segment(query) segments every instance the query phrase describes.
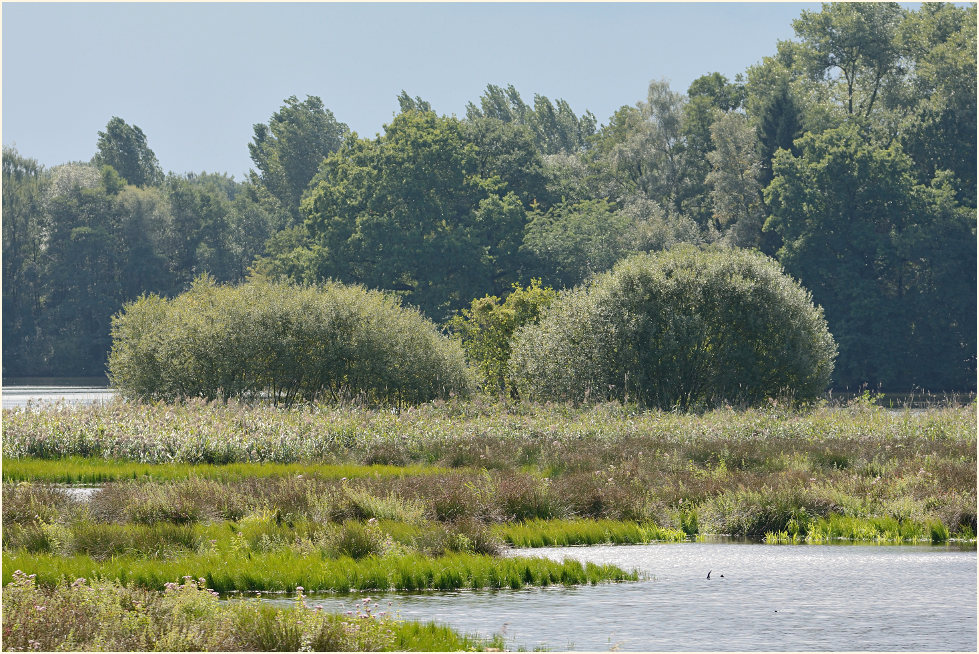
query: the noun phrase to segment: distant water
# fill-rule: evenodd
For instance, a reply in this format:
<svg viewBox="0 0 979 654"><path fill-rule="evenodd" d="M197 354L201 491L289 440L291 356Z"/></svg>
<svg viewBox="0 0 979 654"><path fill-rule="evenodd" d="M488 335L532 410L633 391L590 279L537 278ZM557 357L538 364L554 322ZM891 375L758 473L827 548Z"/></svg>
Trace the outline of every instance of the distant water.
<svg viewBox="0 0 979 654"><path fill-rule="evenodd" d="M616 564L626 569L637 568L651 576L648 581L565 588L411 594L407 593L370 594L381 607L405 619L445 623L460 631L485 636L503 632L510 649L547 647L553 650L630 651L977 651L977 558L975 550L961 551L954 547L829 545L778 546L753 544L683 543L636 546L609 546L513 550L515 554ZM330 611L350 611L361 596L313 596L308 602ZM294 600L278 599L274 603L290 606Z"/></svg>
<svg viewBox="0 0 979 654"><path fill-rule="evenodd" d="M47 384L25 385L10 385L4 384L0 390L0 395L3 409L25 408L29 405L42 405L62 402L69 405L82 405L110 402L116 395L116 390L95 384L83 385L63 385Z"/></svg>

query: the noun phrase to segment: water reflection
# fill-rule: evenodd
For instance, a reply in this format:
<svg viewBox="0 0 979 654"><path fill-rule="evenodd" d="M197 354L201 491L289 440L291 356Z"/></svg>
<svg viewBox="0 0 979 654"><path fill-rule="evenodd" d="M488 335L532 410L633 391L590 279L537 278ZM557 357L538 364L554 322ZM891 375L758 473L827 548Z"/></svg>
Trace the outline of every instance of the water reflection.
<svg viewBox="0 0 979 654"><path fill-rule="evenodd" d="M510 647L592 650L759 651L889 650L894 651L976 651L976 552L923 546L771 546L744 544L687 543L640 546L610 546L579 548L553 548L517 552L560 559L565 557L637 568L649 575L648 581L583 587L417 594L400 593L376 595L381 604L405 619L441 622L466 633L504 633ZM331 611L350 611L361 597L355 596L314 596L311 602ZM289 606L293 599L268 600Z"/></svg>

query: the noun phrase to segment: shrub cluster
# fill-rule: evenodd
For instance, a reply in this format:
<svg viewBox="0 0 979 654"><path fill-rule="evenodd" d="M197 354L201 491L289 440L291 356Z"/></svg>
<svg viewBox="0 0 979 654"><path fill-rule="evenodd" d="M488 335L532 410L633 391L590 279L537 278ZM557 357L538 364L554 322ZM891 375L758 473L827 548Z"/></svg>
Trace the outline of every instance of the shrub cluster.
<svg viewBox="0 0 979 654"><path fill-rule="evenodd" d="M523 325L536 322L541 312L553 301L557 294L551 287L542 287L539 279L535 279L524 289L514 282L511 292L502 303L497 296L487 296L473 300L469 308L465 308L450 320L449 326L462 344L470 364L476 369L482 388L491 393L501 394L508 392L515 394L507 379L507 370L513 334Z"/></svg>
<svg viewBox="0 0 979 654"><path fill-rule="evenodd" d="M810 295L797 283L784 274L777 263L760 254L742 250L701 250L686 246L662 253L636 255L622 261L610 272L595 278L591 284L562 293L536 325L527 325L516 334L509 371L521 396L541 400L599 401L609 399L635 401L644 406L686 409L724 404L755 405L773 396L807 400L816 398L829 384L836 348L820 309L813 306Z"/></svg>
<svg viewBox="0 0 979 654"><path fill-rule="evenodd" d="M206 399L263 398L283 404L327 398L335 400L353 398L372 403L412 404L452 395L467 395L472 387L459 345L442 336L434 325L415 310L402 307L394 297L360 287L331 283L314 288L254 279L240 286L222 286L203 275L184 293L170 300L150 295L129 304L113 320L109 373L112 384L127 398L170 401L198 396Z"/></svg>

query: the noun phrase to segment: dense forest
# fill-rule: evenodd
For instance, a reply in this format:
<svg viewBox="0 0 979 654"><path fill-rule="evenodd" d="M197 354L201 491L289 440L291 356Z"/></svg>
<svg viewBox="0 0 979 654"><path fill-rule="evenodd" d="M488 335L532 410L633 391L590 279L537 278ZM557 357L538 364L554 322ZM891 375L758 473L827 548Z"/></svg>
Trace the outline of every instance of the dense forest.
<svg viewBox="0 0 979 654"><path fill-rule="evenodd" d="M267 123L256 124L248 148L255 167L243 182L218 173L163 173L142 129L114 116L98 134L93 159L46 168L10 147L3 150L3 376L84 376L105 374L112 316L145 293L174 297L205 272L219 282L239 282L255 276L311 283L335 280L393 292L441 325L485 295L503 296L534 279L556 289L573 287L630 255L690 244L705 248L745 248L763 251L813 294L839 347L832 386L853 389L965 391L976 389L976 5L923 4L916 12L894 4L840 3L802 14L793 24L796 39L777 43L775 53L731 80L718 73L704 74L683 93L654 80L641 100L616 111L603 125L589 111L579 116L566 102L537 95L528 103L513 86L491 86L459 116L439 115L426 100L400 92L400 110L375 138L360 137L334 116L319 97L289 97Z"/></svg>

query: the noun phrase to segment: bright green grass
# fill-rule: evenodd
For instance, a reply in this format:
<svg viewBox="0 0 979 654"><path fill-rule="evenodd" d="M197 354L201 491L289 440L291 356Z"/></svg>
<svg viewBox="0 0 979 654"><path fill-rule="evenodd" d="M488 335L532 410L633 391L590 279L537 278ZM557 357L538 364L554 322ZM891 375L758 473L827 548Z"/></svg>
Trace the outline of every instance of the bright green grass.
<svg viewBox="0 0 979 654"><path fill-rule="evenodd" d="M35 458L3 459L2 474L3 481L13 482L28 481L74 484L93 484L131 479L146 481L169 481L194 477L219 481L238 481L250 478L286 477L301 475L314 478L331 479L370 477L399 477L447 472L443 467L415 465L410 466L302 463L230 463L221 465L176 463L155 464L95 458L69 457L62 459L39 459Z"/></svg>
<svg viewBox="0 0 979 654"><path fill-rule="evenodd" d="M640 544L658 541L680 542L686 540L686 534L680 530L662 528L650 523L641 523L607 520L533 520L521 523L497 525L491 532L513 547L540 547L607 544Z"/></svg>
<svg viewBox="0 0 979 654"><path fill-rule="evenodd" d="M902 543L929 542L936 544L948 542L952 538L965 541L975 541L975 534L968 532L950 533L947 527L939 520L934 520L922 522L908 519L902 520L892 517L859 517L831 514L826 517L815 519L793 533L783 531L766 533L765 542L772 544L825 543L839 540L898 544Z"/></svg>
<svg viewBox="0 0 979 654"><path fill-rule="evenodd" d="M206 578L208 587L220 592L237 591L294 591L297 585L311 591L451 590L465 588L517 588L556 584L575 585L605 581L638 580L638 574L609 565L582 564L569 559L562 562L541 558L498 558L486 555L454 554L433 558L412 554L402 556L368 557L361 559L302 556L290 550L279 550L264 554L224 552L187 555L165 560L118 556L101 562L84 555L61 557L48 554L31 554L21 551L5 552L2 565L4 585L10 581L15 570L37 575L38 584L52 586L60 579L101 578L153 589L162 589L166 583L178 580L187 575Z"/></svg>
<svg viewBox="0 0 979 654"><path fill-rule="evenodd" d="M501 652L505 646L504 637L497 635L489 639L468 635L462 635L448 627L434 623L402 622L393 627L394 635L393 651L402 651L442 652L451 651L484 651L491 649Z"/></svg>

